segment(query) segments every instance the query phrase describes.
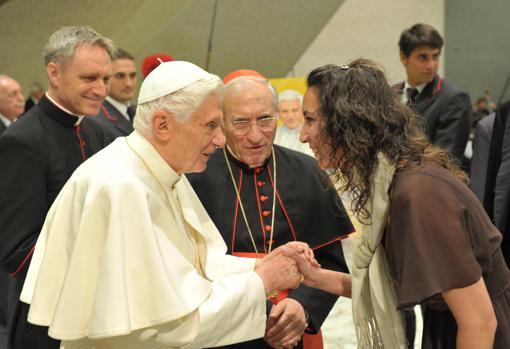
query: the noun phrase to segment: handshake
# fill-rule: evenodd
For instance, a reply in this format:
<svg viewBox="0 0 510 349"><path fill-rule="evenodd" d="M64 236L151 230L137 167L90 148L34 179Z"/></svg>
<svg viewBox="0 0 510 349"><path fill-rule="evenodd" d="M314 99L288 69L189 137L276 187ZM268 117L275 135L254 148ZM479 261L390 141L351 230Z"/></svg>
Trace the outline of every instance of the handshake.
<svg viewBox="0 0 510 349"><path fill-rule="evenodd" d="M300 242L291 242L279 247L263 258L258 260L255 265L255 271L263 281L266 294L269 297L273 291L291 289L297 288L302 283L313 288L313 277L320 269L320 265L315 258L312 250L306 243Z"/></svg>

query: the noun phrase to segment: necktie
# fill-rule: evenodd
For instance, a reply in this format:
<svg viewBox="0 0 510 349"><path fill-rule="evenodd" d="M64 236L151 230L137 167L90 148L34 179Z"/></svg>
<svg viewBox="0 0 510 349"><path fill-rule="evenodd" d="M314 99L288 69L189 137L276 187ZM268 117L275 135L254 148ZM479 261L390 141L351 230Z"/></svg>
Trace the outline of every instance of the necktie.
<svg viewBox="0 0 510 349"><path fill-rule="evenodd" d="M408 87L406 91L407 95L407 104L409 105L414 104L416 98L419 93L417 89L415 88Z"/></svg>
<svg viewBox="0 0 510 349"><path fill-rule="evenodd" d="M131 121L132 121L135 115L135 108L131 106L130 105L127 109L127 113Z"/></svg>

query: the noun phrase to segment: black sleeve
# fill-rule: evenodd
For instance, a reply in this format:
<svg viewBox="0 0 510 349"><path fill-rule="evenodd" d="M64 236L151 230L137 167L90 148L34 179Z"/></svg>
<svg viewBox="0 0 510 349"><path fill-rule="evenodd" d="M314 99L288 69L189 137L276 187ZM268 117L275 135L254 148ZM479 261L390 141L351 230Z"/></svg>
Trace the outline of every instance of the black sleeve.
<svg viewBox="0 0 510 349"><path fill-rule="evenodd" d="M40 159L25 146L11 137L4 137L0 138L0 162L2 166L0 181L0 264L9 274L26 273L32 251L44 221L48 208L46 178L45 172Z"/></svg>
<svg viewBox="0 0 510 349"><path fill-rule="evenodd" d="M459 92L451 97L447 102L446 108L441 112L435 133L434 144L450 151L458 159L462 158L468 140L472 115L472 109L469 96L464 92Z"/></svg>

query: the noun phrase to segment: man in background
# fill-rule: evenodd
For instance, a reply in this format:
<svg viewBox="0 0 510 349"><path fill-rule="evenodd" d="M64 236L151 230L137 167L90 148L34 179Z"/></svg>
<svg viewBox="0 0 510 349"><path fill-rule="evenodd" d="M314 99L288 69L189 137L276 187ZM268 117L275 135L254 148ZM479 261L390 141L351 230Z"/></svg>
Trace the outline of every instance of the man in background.
<svg viewBox="0 0 510 349"><path fill-rule="evenodd" d="M298 91L288 89L282 92L278 95L279 103L279 108L278 113L282 123L277 129L274 143L312 156L314 155L308 144L300 142L299 139L300 132L304 121L304 116L302 112L302 96Z"/></svg>
<svg viewBox="0 0 510 349"><path fill-rule="evenodd" d="M400 59L406 71L406 81L396 85L397 90L401 93L403 101L409 104L419 117L423 118L426 133L432 143L448 151L458 159L462 159L469 135L472 116L472 109L470 99L467 93L449 83L437 74L441 52L443 44L443 39L436 29L429 25L420 23L414 25L410 28L403 31L399 39Z"/></svg>
<svg viewBox="0 0 510 349"><path fill-rule="evenodd" d="M20 295L34 248L48 210L63 186L76 168L88 158L107 144L107 140L100 125L91 116L96 116L107 93L111 70L111 60L114 50L113 43L87 26L62 27L52 34L43 50L43 55L50 88L37 104L9 128L0 138L0 162L2 166L2 178L0 185L0 267L12 277L8 300L8 349L59 349L59 341L50 338L46 327L32 325L27 322L28 305L19 301Z"/></svg>
<svg viewBox="0 0 510 349"><path fill-rule="evenodd" d="M43 96L45 91L42 85L38 82L34 82L31 87L30 90L30 94L28 98L26 99L25 104L25 112L26 112L38 103L38 102L42 97Z"/></svg>
<svg viewBox="0 0 510 349"><path fill-rule="evenodd" d="M490 135L485 179L484 206L490 218L503 235L503 240L501 246L506 263L510 268L510 123L509 119L510 115L510 99L499 104L495 114L486 118L479 123L480 124L485 120L492 128Z"/></svg>
<svg viewBox="0 0 510 349"><path fill-rule="evenodd" d="M24 99L21 88L18 82L12 78L6 75L0 75L0 135L24 112Z"/></svg>
<svg viewBox="0 0 510 349"><path fill-rule="evenodd" d="M122 49L117 49L114 55L112 66L112 76L110 80L110 89L109 93L101 107L101 111L98 117L98 121L112 134L113 138L130 134L133 130L133 118L135 114L135 108L130 104L136 91L137 75L134 57L129 53Z"/></svg>

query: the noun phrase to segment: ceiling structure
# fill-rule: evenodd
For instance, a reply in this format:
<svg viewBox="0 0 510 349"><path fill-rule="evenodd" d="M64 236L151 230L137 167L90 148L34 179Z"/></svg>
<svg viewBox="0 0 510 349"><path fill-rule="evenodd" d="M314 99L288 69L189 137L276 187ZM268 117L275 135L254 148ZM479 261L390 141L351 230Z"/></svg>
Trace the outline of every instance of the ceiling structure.
<svg viewBox="0 0 510 349"><path fill-rule="evenodd" d="M344 0L323 0L316 2L301 0L149 0L142 1L92 0L16 0L0 1L0 73L12 75L26 88L34 81L45 81L45 68L42 63L41 52L50 34L60 27L66 25L89 25L134 55L139 66L143 57L159 52L170 54L176 59L190 61L202 67L206 65L210 37L212 45L208 70L221 76L235 69L254 69L269 77L284 77L342 3ZM213 23L213 13L216 5L216 14Z"/></svg>

